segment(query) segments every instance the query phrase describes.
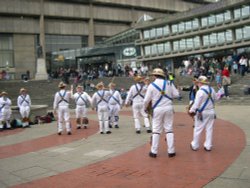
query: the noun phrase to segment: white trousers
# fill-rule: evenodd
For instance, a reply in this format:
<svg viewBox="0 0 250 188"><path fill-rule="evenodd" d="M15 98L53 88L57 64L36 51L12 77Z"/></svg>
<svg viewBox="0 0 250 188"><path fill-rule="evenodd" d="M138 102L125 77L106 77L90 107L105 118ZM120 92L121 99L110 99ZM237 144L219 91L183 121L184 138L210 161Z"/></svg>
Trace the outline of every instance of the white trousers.
<svg viewBox="0 0 250 188"><path fill-rule="evenodd" d="M175 153L174 141L173 124L173 110L172 106L167 106L163 108L161 107L159 107L155 108L154 111L152 121L152 133L153 131L152 139L151 152L155 154L159 153L158 152L160 137L160 135L163 129L164 129L165 134L167 143L168 151L169 154Z"/></svg>
<svg viewBox="0 0 250 188"><path fill-rule="evenodd" d="M59 106L58 109L57 114L58 112L58 132L62 132L63 130L63 124L65 121L66 127L66 131L69 132L71 131L70 119L70 115L68 106Z"/></svg>
<svg viewBox="0 0 250 188"><path fill-rule="evenodd" d="M24 118L29 118L30 110L30 106L21 106L19 110L20 110L21 117ZM25 121L26 122L22 122L22 126L25 127L29 126L29 122Z"/></svg>
<svg viewBox="0 0 250 188"><path fill-rule="evenodd" d="M120 106L117 104L113 105L109 105L109 123L110 125L115 124L113 125L118 125L119 116Z"/></svg>
<svg viewBox="0 0 250 188"><path fill-rule="evenodd" d="M105 132L105 134L108 130L109 132L109 110L107 106L98 106L97 115L98 113L99 127L99 131L101 132Z"/></svg>
<svg viewBox="0 0 250 188"><path fill-rule="evenodd" d="M19 112L20 110L21 117L24 118L28 118L30 113L30 107L28 106L21 106Z"/></svg>
<svg viewBox="0 0 250 188"><path fill-rule="evenodd" d="M141 129L141 125L140 122L139 117L143 117L144 119L144 123L146 128L149 129L150 129L150 124L149 120L148 115L144 110L143 103L133 103L132 110L133 108L133 115L135 123L135 128L136 130L140 130Z"/></svg>
<svg viewBox="0 0 250 188"><path fill-rule="evenodd" d="M12 113L11 109L7 109L3 108L0 113L0 129L4 128L3 127L3 123L5 120L7 128L11 128L10 122L10 118Z"/></svg>
<svg viewBox="0 0 250 188"><path fill-rule="evenodd" d="M75 111L76 115L76 119L77 118L87 117L87 109L85 105L83 106L78 106L77 104Z"/></svg>
<svg viewBox="0 0 250 188"><path fill-rule="evenodd" d="M202 114L202 120L200 120L196 114L195 119L195 126L193 132L193 139L191 143L192 148L195 150L197 150L198 149L200 145L199 144L201 134L204 129L206 130L206 134L205 138L204 147L209 150L211 150L212 146L213 132L213 127L215 118L215 114L214 110L210 110L208 111L203 111Z"/></svg>

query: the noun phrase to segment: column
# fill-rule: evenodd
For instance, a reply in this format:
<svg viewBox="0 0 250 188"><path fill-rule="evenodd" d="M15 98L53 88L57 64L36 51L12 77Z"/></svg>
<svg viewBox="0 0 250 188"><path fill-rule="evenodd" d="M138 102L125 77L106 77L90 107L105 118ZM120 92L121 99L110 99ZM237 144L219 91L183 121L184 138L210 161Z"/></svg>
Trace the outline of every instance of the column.
<svg viewBox="0 0 250 188"><path fill-rule="evenodd" d="M88 45L89 47L93 47L95 45L94 32L94 26L93 11L93 5L90 1L89 8L89 15L90 13L89 18L90 16L89 21L89 29L88 33L89 31L88 40Z"/></svg>
<svg viewBox="0 0 250 188"><path fill-rule="evenodd" d="M46 60L45 42L45 36L44 19L44 0L40 0L40 17L39 24L40 32L39 36L40 46L37 51L37 62L36 67L37 65L35 79L38 80L47 80L48 78L48 76L46 68L46 63L45 58Z"/></svg>

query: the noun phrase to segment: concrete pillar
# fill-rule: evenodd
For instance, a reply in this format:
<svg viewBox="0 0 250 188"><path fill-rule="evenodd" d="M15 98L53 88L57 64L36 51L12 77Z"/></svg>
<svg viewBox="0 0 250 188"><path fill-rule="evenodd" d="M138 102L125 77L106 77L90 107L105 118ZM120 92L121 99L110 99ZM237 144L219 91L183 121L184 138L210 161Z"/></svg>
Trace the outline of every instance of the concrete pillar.
<svg viewBox="0 0 250 188"><path fill-rule="evenodd" d="M39 36L40 46L39 52L37 53L36 72L35 79L38 80L47 80L48 78L48 76L46 68L46 63L45 58L46 60L45 42L45 36L44 19L44 0L40 0L40 18L39 22L40 34Z"/></svg>
<svg viewBox="0 0 250 188"><path fill-rule="evenodd" d="M89 47L93 47L95 45L94 32L94 26L93 11L93 5L90 1L89 8L89 14L90 12L89 18L90 16L89 23L89 29L88 34L89 32L88 39L88 45Z"/></svg>

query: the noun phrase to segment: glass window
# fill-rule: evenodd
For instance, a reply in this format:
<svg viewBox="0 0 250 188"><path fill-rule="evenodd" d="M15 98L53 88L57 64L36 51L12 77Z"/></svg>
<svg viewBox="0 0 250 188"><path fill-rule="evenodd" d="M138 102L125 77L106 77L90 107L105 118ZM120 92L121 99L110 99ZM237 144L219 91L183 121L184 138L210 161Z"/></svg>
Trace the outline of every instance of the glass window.
<svg viewBox="0 0 250 188"><path fill-rule="evenodd" d="M14 54L13 49L13 40L12 36L4 35L0 35L0 67L5 68L14 67L14 63L13 58Z"/></svg>
<svg viewBox="0 0 250 188"><path fill-rule="evenodd" d="M203 35L203 45L205 46L209 46L209 35L205 35L204 37Z"/></svg>
<svg viewBox="0 0 250 188"><path fill-rule="evenodd" d="M170 42L166 42L165 44L164 42L164 51L167 53L171 51Z"/></svg>
<svg viewBox="0 0 250 188"><path fill-rule="evenodd" d="M172 26L172 33L177 33L178 31L178 26L179 25L175 24L173 25Z"/></svg>
<svg viewBox="0 0 250 188"><path fill-rule="evenodd" d="M157 54L157 45L155 44L154 43L151 47L151 54Z"/></svg>
<svg viewBox="0 0 250 188"><path fill-rule="evenodd" d="M158 54L163 54L164 52L164 44L162 43L158 44L157 45Z"/></svg>
<svg viewBox="0 0 250 188"><path fill-rule="evenodd" d="M150 55L151 53L151 46L145 46L144 49L145 55Z"/></svg>
<svg viewBox="0 0 250 188"><path fill-rule="evenodd" d="M162 37L163 35L163 28L161 26L160 28L156 28L156 36L158 37Z"/></svg>
<svg viewBox="0 0 250 188"><path fill-rule="evenodd" d="M180 50L185 50L186 48L186 40L185 39L181 39L179 42L179 46Z"/></svg>
<svg viewBox="0 0 250 188"><path fill-rule="evenodd" d="M225 37L227 42L231 42L232 40L232 30L227 30L225 34L226 36Z"/></svg>
<svg viewBox="0 0 250 188"><path fill-rule="evenodd" d="M156 29L154 28L153 27L150 31L150 38L155 38L156 36Z"/></svg>
<svg viewBox="0 0 250 188"><path fill-rule="evenodd" d="M186 47L189 49L194 47L193 40L193 38L189 38L187 39L186 40Z"/></svg>
<svg viewBox="0 0 250 188"><path fill-rule="evenodd" d="M239 8L240 9L235 9L234 12L234 19L240 19L241 17L241 9Z"/></svg>
<svg viewBox="0 0 250 188"><path fill-rule="evenodd" d="M224 14L224 20L226 21L230 21L231 19L231 15L230 11L226 11Z"/></svg>
<svg viewBox="0 0 250 188"><path fill-rule="evenodd" d="M217 42L217 34L216 33L212 33L211 35L210 33L210 44L216 44Z"/></svg>
<svg viewBox="0 0 250 188"><path fill-rule="evenodd" d="M225 42L225 32L219 32L221 33L217 33L217 35L218 43L221 44Z"/></svg>
<svg viewBox="0 0 250 188"><path fill-rule="evenodd" d="M178 24L178 31L180 32L184 32L185 28L185 26L184 22L182 22Z"/></svg>
<svg viewBox="0 0 250 188"><path fill-rule="evenodd" d="M144 29L143 34L144 39L149 39L150 38L150 34L149 30L145 30Z"/></svg>
<svg viewBox="0 0 250 188"><path fill-rule="evenodd" d="M236 40L240 40L243 39L243 35L242 28L239 28L235 30L236 38Z"/></svg>
<svg viewBox="0 0 250 188"><path fill-rule="evenodd" d="M215 25L216 22L215 17L214 15L210 15L208 18L208 23L211 27L211 25Z"/></svg>
<svg viewBox="0 0 250 188"><path fill-rule="evenodd" d="M244 39L249 39L250 37L250 26L245 26L243 29L243 33Z"/></svg>
<svg viewBox="0 0 250 188"><path fill-rule="evenodd" d="M199 23L198 19L194 19L192 22L192 26L194 30L195 29L199 28Z"/></svg>
<svg viewBox="0 0 250 188"><path fill-rule="evenodd" d="M202 27L207 27L208 23L208 18L206 17L204 18L202 18L201 21Z"/></svg>
<svg viewBox="0 0 250 188"><path fill-rule="evenodd" d="M192 28L192 21L188 21L186 22L185 23L185 27L186 31L193 29Z"/></svg>
<svg viewBox="0 0 250 188"><path fill-rule="evenodd" d="M165 36L169 35L169 26L165 26L164 28L163 26L163 35Z"/></svg>
<svg viewBox="0 0 250 188"><path fill-rule="evenodd" d="M179 41L174 41L173 44L173 51L179 51Z"/></svg>
<svg viewBox="0 0 250 188"><path fill-rule="evenodd" d="M224 22L224 15L222 12L221 14L217 14L216 17L216 23L219 24Z"/></svg>
<svg viewBox="0 0 250 188"><path fill-rule="evenodd" d="M242 8L242 12L240 13L242 13L242 17L248 17L250 14L250 10L249 6L245 6Z"/></svg>
<svg viewBox="0 0 250 188"><path fill-rule="evenodd" d="M196 37L194 37L193 40L195 48L202 46L200 44L200 40L198 36Z"/></svg>

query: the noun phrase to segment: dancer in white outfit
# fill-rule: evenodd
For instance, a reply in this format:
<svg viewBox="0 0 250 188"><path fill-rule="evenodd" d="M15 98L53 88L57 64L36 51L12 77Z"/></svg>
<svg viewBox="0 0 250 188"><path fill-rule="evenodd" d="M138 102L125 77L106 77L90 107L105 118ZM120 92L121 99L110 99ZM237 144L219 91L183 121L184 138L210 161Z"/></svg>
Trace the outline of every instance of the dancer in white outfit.
<svg viewBox="0 0 250 188"><path fill-rule="evenodd" d="M76 105L75 114L76 112L76 117L77 129L81 129L82 125L84 126L84 129L87 129L88 125L87 110L87 106L91 104L91 98L87 93L83 91L83 86L79 85L78 85L76 89L77 91L74 95L72 94L74 100L75 100Z"/></svg>
<svg viewBox="0 0 250 188"><path fill-rule="evenodd" d="M66 85L62 82L60 82L58 86L60 89L60 91L56 92L55 97L54 95L54 100L53 107L55 115L57 111L58 116L58 135L61 135L63 130L63 125L64 121L66 125L66 130L68 135L71 135L70 115L69 110L69 103L71 96L71 91L68 91L64 88L66 88ZM71 90L73 90L73 86L71 86Z"/></svg>
<svg viewBox="0 0 250 188"><path fill-rule="evenodd" d="M156 80L149 85L145 96L144 103L144 109L147 110L150 103L151 102L152 107L153 111L152 126L153 133L152 134L152 141L151 150L149 156L154 158L157 157L161 131L164 130L168 148L168 156L173 157L176 155L175 152L174 142L173 123L174 112L173 107L172 100L179 97L179 91L175 88L174 84L170 84L170 82L165 79L165 75L163 69L155 68L152 74Z"/></svg>
<svg viewBox="0 0 250 188"><path fill-rule="evenodd" d="M97 84L96 87L98 90L99 91L95 92L92 98L92 108L93 110L96 109L98 115L99 123L99 130L100 134L107 133L105 134L110 134L111 132L109 129L109 112L108 101L111 95L109 91L105 91L103 82L101 82Z"/></svg>
<svg viewBox="0 0 250 188"><path fill-rule="evenodd" d="M11 111L11 104L12 104L10 99L7 97L8 93L3 91L0 95L1 96L0 99L0 131L4 130L3 129L3 124L6 123L6 128L9 129L11 128L10 122L11 114L12 114Z"/></svg>
<svg viewBox="0 0 250 188"><path fill-rule="evenodd" d="M189 111L190 116L195 114L195 125L193 133L193 139L191 143L191 149L195 151L199 149L199 143L201 134L204 129L206 130L206 136L205 141L203 146L204 146L205 151L211 151L212 147L213 129L214 121L216 116L215 113L215 108L214 104L215 100L219 100L218 99L214 90L209 84L207 77L203 76L199 76L197 83L198 82L199 89L195 97L194 102L192 106Z"/></svg>
<svg viewBox="0 0 250 188"><path fill-rule="evenodd" d="M30 122L29 118L31 105L31 101L30 97L27 93L27 90L25 88L21 88L20 91L20 95L18 97L17 101L17 105L19 108L20 113L22 118L22 124L23 128L28 127L29 127L29 120Z"/></svg>
<svg viewBox="0 0 250 188"><path fill-rule="evenodd" d="M111 129L113 124L115 128L119 128L118 124L119 118L119 112L122 107L122 104L123 102L120 94L119 91L115 90L115 84L111 82L109 85L109 91L111 95L108 102L109 102L109 126Z"/></svg>
<svg viewBox="0 0 250 188"><path fill-rule="evenodd" d="M148 114L144 111L143 106L143 102L147 87L147 86L144 85L143 80L144 82L143 77L139 76L137 76L133 79L137 82L136 84L131 86L126 99L125 104L127 107L132 101L133 117L134 117L136 133L139 134L141 133L141 126L139 118L140 118L141 115L144 119L144 123L147 130L147 133L151 133L152 132L150 126L149 118Z"/></svg>

